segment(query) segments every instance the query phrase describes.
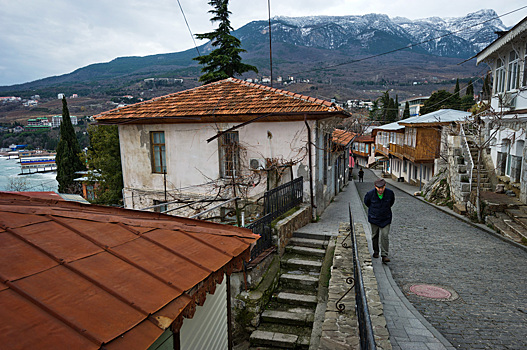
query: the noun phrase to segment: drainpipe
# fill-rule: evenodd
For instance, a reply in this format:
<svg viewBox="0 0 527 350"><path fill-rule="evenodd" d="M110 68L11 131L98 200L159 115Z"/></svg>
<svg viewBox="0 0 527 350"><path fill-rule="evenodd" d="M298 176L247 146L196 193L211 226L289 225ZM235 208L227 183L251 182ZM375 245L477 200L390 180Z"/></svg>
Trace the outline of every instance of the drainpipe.
<svg viewBox="0 0 527 350"><path fill-rule="evenodd" d="M308 145L307 143L308 153L309 175L310 191L310 195L312 214L312 220L316 220L316 218L315 211L316 207L314 203L313 182L313 175L312 158L311 143L312 145L311 136L311 129L307 121L307 114L304 114L304 120L308 133Z"/></svg>
<svg viewBox="0 0 527 350"><path fill-rule="evenodd" d="M228 350L232 350L233 348L233 333L232 322L231 301L231 286L230 275L226 274L227 302L227 310L228 332Z"/></svg>
<svg viewBox="0 0 527 350"><path fill-rule="evenodd" d="M423 190L422 189L422 162L420 165L420 174L419 187L419 191Z"/></svg>

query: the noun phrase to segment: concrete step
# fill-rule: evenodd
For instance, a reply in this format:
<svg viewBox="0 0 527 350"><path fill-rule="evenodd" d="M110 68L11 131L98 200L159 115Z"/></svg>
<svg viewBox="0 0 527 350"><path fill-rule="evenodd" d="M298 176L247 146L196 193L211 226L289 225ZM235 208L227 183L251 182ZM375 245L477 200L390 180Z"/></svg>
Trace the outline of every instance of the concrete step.
<svg viewBox="0 0 527 350"><path fill-rule="evenodd" d="M262 322L278 323L282 324L300 326L312 326L314 319L314 315L313 311L306 309L297 309L294 311L288 311L266 310L262 313L261 318Z"/></svg>
<svg viewBox="0 0 527 350"><path fill-rule="evenodd" d="M333 235L327 232L309 232L305 231L305 232L300 231L296 231L293 233L293 237L309 239L313 239L322 241L326 241L330 239Z"/></svg>
<svg viewBox="0 0 527 350"><path fill-rule="evenodd" d="M316 307L317 303L317 297L314 295L309 295L299 294L293 293L281 292L277 294L277 301L284 304L297 305L311 307Z"/></svg>
<svg viewBox="0 0 527 350"><path fill-rule="evenodd" d="M303 271L314 272L320 272L322 265L322 261L315 261L311 260L301 259L291 258L293 259L283 259L281 262L281 266L287 269L291 269Z"/></svg>
<svg viewBox="0 0 527 350"><path fill-rule="evenodd" d="M503 219L503 221L510 229L519 239L520 242L522 237L527 239L527 233L525 227L515 221L515 220L509 218L507 219Z"/></svg>
<svg viewBox="0 0 527 350"><path fill-rule="evenodd" d="M328 244L327 240L312 239L296 237L292 237L289 242L290 246L291 245L306 247L313 248L324 249L326 248Z"/></svg>
<svg viewBox="0 0 527 350"><path fill-rule="evenodd" d="M298 340L298 336L293 334L263 331L257 330L251 333L250 340L251 345L258 345L275 347L285 349L294 349Z"/></svg>
<svg viewBox="0 0 527 350"><path fill-rule="evenodd" d="M313 256L325 257L325 249L316 248L312 248L299 246L293 246L289 245L286 247L286 251L293 253L299 254L303 254Z"/></svg>
<svg viewBox="0 0 527 350"><path fill-rule="evenodd" d="M505 223L503 219L498 217L492 216L487 216L486 219L486 223L491 225L494 229L495 231L504 236L516 242L521 242L521 237L518 235L512 230L511 230L510 226Z"/></svg>
<svg viewBox="0 0 527 350"><path fill-rule="evenodd" d="M302 274L291 274L287 273L280 276L280 282L281 286L287 288L315 290L317 289L319 281L319 276Z"/></svg>

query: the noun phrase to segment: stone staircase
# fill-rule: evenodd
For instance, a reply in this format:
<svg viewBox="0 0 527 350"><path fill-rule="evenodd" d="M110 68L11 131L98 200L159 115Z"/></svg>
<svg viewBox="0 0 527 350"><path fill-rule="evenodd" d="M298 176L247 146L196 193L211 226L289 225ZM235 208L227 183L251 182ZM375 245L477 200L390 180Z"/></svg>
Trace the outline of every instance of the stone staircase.
<svg viewBox="0 0 527 350"><path fill-rule="evenodd" d="M329 238L323 234L315 234L295 232L281 260L281 266L279 286L265 310L261 315L260 323L257 329L250 336L251 349L309 349L310 342L318 299L319 280Z"/></svg>
<svg viewBox="0 0 527 350"><path fill-rule="evenodd" d="M474 162L474 167L472 171L472 188L475 189L477 184L477 176L478 172L477 170L480 166L480 189L483 191L492 191L492 186L489 175L488 171L482 162L478 166L477 161L478 157L478 153L476 145L468 138L467 141L473 162Z"/></svg>
<svg viewBox="0 0 527 350"><path fill-rule="evenodd" d="M486 218L486 223L494 228L500 234L511 239L516 242L522 244L527 245L527 206L523 205L516 206L511 206L499 211L494 212L494 215L488 215Z"/></svg>

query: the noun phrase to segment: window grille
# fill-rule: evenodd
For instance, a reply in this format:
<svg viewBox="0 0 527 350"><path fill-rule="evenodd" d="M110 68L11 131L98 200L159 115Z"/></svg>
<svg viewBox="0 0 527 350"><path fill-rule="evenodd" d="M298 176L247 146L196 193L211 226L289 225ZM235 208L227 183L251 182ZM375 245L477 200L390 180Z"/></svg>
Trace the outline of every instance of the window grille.
<svg viewBox="0 0 527 350"><path fill-rule="evenodd" d="M227 132L221 135L219 139L219 145L220 149L219 152L220 158L219 162L220 166L220 177L234 177L238 176L239 168L239 136L237 131L233 132Z"/></svg>

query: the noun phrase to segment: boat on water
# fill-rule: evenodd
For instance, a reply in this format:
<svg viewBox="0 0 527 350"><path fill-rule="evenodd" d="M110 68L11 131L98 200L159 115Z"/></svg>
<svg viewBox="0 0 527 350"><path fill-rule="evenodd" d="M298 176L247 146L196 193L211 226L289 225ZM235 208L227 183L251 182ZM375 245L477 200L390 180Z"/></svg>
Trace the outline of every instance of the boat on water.
<svg viewBox="0 0 527 350"><path fill-rule="evenodd" d="M55 160L56 155L52 155L38 156L20 157L21 175L36 173L41 172L49 172L56 171L57 168Z"/></svg>

